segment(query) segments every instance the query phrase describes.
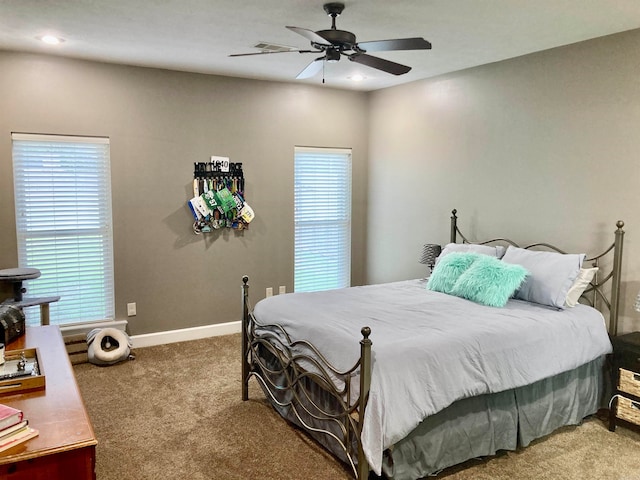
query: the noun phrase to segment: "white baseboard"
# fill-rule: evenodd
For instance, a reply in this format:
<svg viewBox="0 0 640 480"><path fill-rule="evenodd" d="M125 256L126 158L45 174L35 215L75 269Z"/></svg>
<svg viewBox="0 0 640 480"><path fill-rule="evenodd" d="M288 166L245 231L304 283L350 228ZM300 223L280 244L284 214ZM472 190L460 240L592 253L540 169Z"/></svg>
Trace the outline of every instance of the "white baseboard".
<svg viewBox="0 0 640 480"><path fill-rule="evenodd" d="M200 339L223 335L227 335L241 332L241 321L235 321L220 324L216 324L169 331L151 333L131 336L133 348L140 348L159 345Z"/></svg>

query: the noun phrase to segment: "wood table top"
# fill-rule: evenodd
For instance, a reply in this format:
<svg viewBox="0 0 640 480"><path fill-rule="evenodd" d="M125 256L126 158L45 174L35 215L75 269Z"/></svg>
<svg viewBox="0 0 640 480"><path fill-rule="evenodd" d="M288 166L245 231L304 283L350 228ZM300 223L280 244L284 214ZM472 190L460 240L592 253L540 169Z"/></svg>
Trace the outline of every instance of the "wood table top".
<svg viewBox="0 0 640 480"><path fill-rule="evenodd" d="M29 425L39 431L39 435L20 445L0 453L0 465L67 451L97 444L97 440L83 402L67 352L58 326L49 325L27 328L25 334L6 346L6 350L19 350L23 348L37 348L40 356L41 371L45 376L45 389L6 395L0 395L0 402L23 411L25 419L29 420Z"/></svg>

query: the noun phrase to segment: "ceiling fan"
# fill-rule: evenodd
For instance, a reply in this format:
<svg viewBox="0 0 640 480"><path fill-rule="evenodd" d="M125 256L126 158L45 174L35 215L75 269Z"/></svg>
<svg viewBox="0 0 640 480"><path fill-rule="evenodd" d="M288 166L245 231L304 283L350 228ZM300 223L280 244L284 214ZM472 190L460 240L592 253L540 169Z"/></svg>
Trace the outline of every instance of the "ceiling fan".
<svg viewBox="0 0 640 480"><path fill-rule="evenodd" d="M232 57L292 52L305 53L323 53L323 55L315 59L297 75L297 79L311 78L323 69L325 61L330 63L339 61L341 56L345 56L351 61L395 75L402 75L410 71L411 67L367 54L370 52L404 50L414 50L431 49L431 43L421 37L361 42L356 42L356 37L352 32L336 29L336 18L341 14L345 7L344 3L333 2L324 4L323 9L332 19L331 29L317 31L291 26L285 27L309 40L314 50L296 50L268 51L228 55Z"/></svg>

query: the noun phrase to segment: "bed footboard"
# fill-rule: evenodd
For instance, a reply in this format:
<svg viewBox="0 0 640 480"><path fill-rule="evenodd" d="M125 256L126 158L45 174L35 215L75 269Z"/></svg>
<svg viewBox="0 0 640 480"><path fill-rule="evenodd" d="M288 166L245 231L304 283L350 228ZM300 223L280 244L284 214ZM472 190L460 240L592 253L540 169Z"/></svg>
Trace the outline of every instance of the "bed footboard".
<svg viewBox="0 0 640 480"><path fill-rule="evenodd" d="M276 410L302 428L351 467L357 480L367 480L369 473L369 466L363 451L361 438L362 426L371 380L371 352L370 327L362 327L359 358L351 368L345 371L338 370L322 355L312 343L302 340L293 341L280 325L262 325L257 323L250 307L248 277L244 275L242 289L242 400L249 400L248 383L251 377L255 378Z"/></svg>

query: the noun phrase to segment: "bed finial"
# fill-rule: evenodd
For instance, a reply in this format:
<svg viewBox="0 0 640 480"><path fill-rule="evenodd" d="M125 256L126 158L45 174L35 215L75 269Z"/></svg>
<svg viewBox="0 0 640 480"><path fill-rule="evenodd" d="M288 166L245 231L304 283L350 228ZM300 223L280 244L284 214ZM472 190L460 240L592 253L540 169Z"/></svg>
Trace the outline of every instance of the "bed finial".
<svg viewBox="0 0 640 480"><path fill-rule="evenodd" d="M622 229L624 226L624 221L620 220L618 221L617 221L616 225L618 229Z"/></svg>
<svg viewBox="0 0 640 480"><path fill-rule="evenodd" d="M247 275L245 275L242 277L242 281L244 285L247 285L249 278Z"/></svg>
<svg viewBox="0 0 640 480"><path fill-rule="evenodd" d="M371 331L370 327L366 326L361 329L361 333L363 336L365 341L366 340L367 340L371 333Z"/></svg>
<svg viewBox="0 0 640 480"><path fill-rule="evenodd" d="M455 216L457 215L457 209L453 209L452 211L452 215Z"/></svg>

